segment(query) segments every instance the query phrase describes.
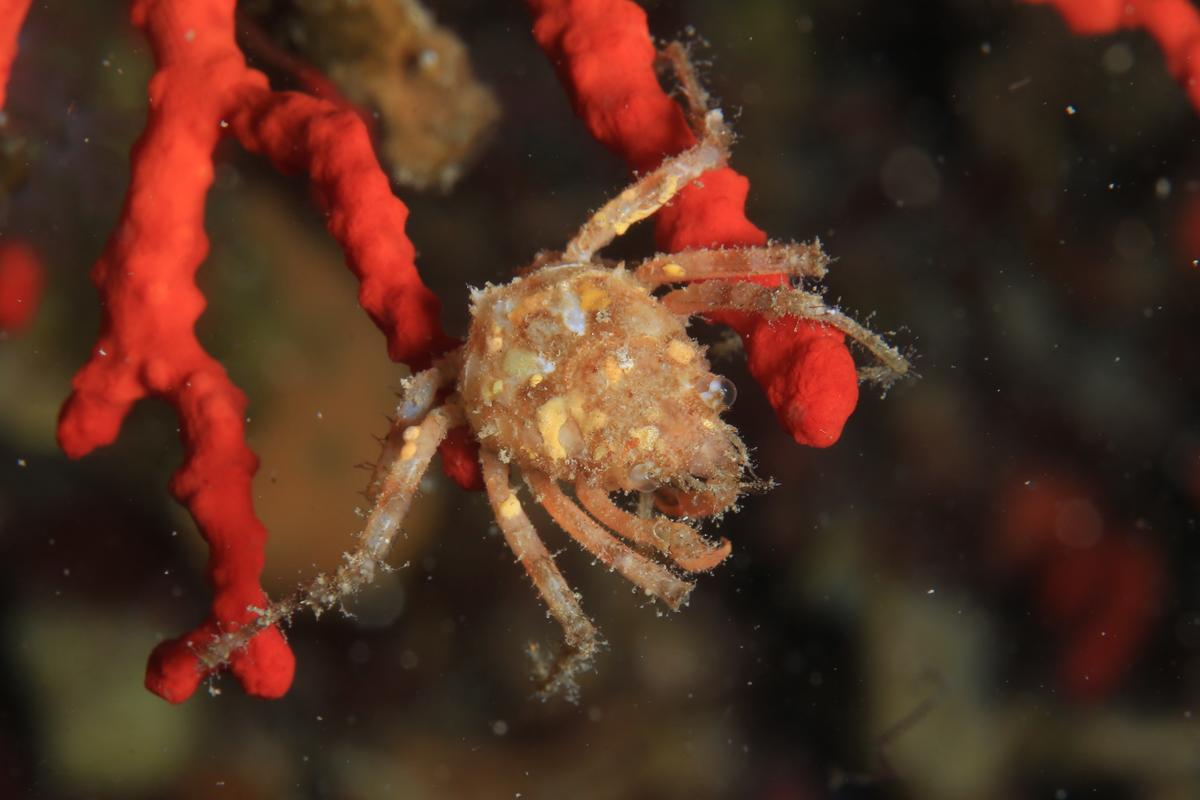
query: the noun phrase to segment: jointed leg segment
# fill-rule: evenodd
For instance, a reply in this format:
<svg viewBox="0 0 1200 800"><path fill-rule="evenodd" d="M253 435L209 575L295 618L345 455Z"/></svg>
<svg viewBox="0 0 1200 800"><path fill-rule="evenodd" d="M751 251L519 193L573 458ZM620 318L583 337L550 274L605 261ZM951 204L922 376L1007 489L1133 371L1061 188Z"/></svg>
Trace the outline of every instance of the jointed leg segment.
<svg viewBox="0 0 1200 800"><path fill-rule="evenodd" d="M374 482L374 505L367 515L357 548L344 556L343 562L332 575L321 573L287 597L261 610L254 621L214 640L200 656L206 667L215 667L227 662L234 652L246 645L260 630L288 619L298 610L306 607L319 614L341 603L373 581L377 569L384 566L384 561L419 488L420 481L440 443L451 428L464 422L461 410L455 403L448 403L429 412L421 423L414 425L398 423L392 427L384 446L384 459L391 458L390 463L381 462Z"/></svg>
<svg viewBox="0 0 1200 800"><path fill-rule="evenodd" d="M532 472L526 475L526 480L538 496L538 500L560 526L588 552L650 595L659 598L673 610L678 610L687 598L694 585L678 579L668 569L638 553L616 539L570 500L553 480L543 473Z"/></svg>
<svg viewBox="0 0 1200 800"><path fill-rule="evenodd" d="M895 348L889 345L878 335L839 311L828 307L819 295L789 288L770 288L751 283L715 281L695 284L670 292L661 301L674 312L685 315L697 315L716 310L730 310L750 312L767 317L794 316L827 324L845 333L872 353L886 369L867 371L866 376L883 382L903 376L909 371L909 363Z"/></svg>
<svg viewBox="0 0 1200 800"><path fill-rule="evenodd" d="M758 247L686 250L677 253L656 255L641 263L634 271L634 275L642 284L651 289L666 284L715 279L735 279L758 275L783 275L818 278L825 276L829 259L822 249L819 241L805 244L774 244Z"/></svg>
<svg viewBox="0 0 1200 800"><path fill-rule="evenodd" d="M567 246L562 260L571 263L585 263L590 261L595 253L624 233L631 225L652 215L671 200L676 194L707 171L723 166L727 160L730 137L719 108L705 114L703 137L698 144L682 153L664 160L658 168L646 175L603 206L584 224Z"/></svg>
<svg viewBox="0 0 1200 800"><path fill-rule="evenodd" d="M640 547L654 550L669 558L683 570L693 573L707 571L715 567L729 555L732 547L727 539L722 539L718 546L708 542L693 528L681 522L663 517L643 518L625 511L612 502L607 492L589 485L580 479L575 486L576 496L587 511L601 523Z"/></svg>
<svg viewBox="0 0 1200 800"><path fill-rule="evenodd" d="M570 697L576 690L574 676L580 671L587 668L599 644L597 631L582 610L573 592L563 577L509 485L509 468L493 454L485 450L480 453L482 472L488 497L496 519L508 544L528 574L552 616L563 627L566 650L553 665L546 668L542 678L541 692L545 697L564 689Z"/></svg>

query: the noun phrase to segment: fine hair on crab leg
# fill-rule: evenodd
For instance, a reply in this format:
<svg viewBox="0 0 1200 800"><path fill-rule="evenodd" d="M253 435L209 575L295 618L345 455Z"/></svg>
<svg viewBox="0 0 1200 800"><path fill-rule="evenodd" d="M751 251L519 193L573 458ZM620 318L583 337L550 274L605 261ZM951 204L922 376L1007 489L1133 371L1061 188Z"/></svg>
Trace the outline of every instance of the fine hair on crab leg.
<svg viewBox="0 0 1200 800"><path fill-rule="evenodd" d="M772 244L756 247L687 250L672 254L658 254L647 259L635 268L634 275L639 282L652 289L665 284L714 279L732 279L756 275L772 275L779 274L819 279L825 276L829 259L818 240L810 243Z"/></svg>
<svg viewBox="0 0 1200 800"><path fill-rule="evenodd" d="M694 529L687 524L663 517L641 518L618 507L602 489L588 485L581 480L576 483L575 492L582 506L602 524L639 546L657 551L670 559L683 570L693 573L711 570L723 561L731 552L731 543L723 537L718 545L708 542Z"/></svg>
<svg viewBox="0 0 1200 800"><path fill-rule="evenodd" d="M640 554L618 540L583 511L565 495L553 479L541 472L529 471L525 476L537 499L557 523L588 552L648 594L662 600L671 610L678 610L685 602L694 584L679 579L665 567Z"/></svg>
<svg viewBox="0 0 1200 800"><path fill-rule="evenodd" d="M455 349L436 361L433 366L403 380L396 409L388 434L381 438L381 453L375 463L365 494L372 503L379 493L382 483L387 477L391 466L407 443L404 437L405 431L426 417L437 401L438 392L453 384L460 369L462 360L462 347Z"/></svg>
<svg viewBox="0 0 1200 800"><path fill-rule="evenodd" d="M457 405L448 404L432 410L420 424L402 426L400 437L404 443L379 483L374 505L368 513L356 548L343 556L343 562L333 575L322 573L287 597L257 611L258 617L234 631L218 636L200 654L201 661L208 669L220 666L264 628L285 621L302 607L310 608L318 615L340 603L373 581L377 569L381 567L418 490L420 481L440 443L451 428L462 423L463 414Z"/></svg>
<svg viewBox="0 0 1200 800"><path fill-rule="evenodd" d="M410 425L424 418L435 404L438 392L455 381L462 363L462 348L458 347L439 359L428 369L422 371L404 380L396 409L396 425Z"/></svg>
<svg viewBox="0 0 1200 800"><path fill-rule="evenodd" d="M731 136L719 108L706 113L704 136L698 144L682 153L664 160L660 166L640 179L594 213L568 244L563 259L570 263L585 263L591 261L594 254L626 231L631 225L652 215L671 200L679 191L708 171L726 164Z"/></svg>
<svg viewBox="0 0 1200 800"><path fill-rule="evenodd" d="M541 690L542 695L550 695L561 689L574 690L574 675L588 666L599 645L598 633L583 611L576 598L526 514L509 481L509 467L485 448L479 454L486 492L496 520L508 545L524 568L552 616L563 629L566 649L553 666L545 670Z"/></svg>
<svg viewBox="0 0 1200 800"><path fill-rule="evenodd" d="M745 282L705 282L691 285L668 293L662 299L663 304L676 313L687 315L699 315L716 310L731 310L755 313L767 317L795 316L827 324L851 337L878 359L887 371L869 371L867 377L885 382L906 375L910 369L908 361L893 347L887 344L880 336L841 312L828 307L819 295L789 288L771 288Z"/></svg>
<svg viewBox="0 0 1200 800"><path fill-rule="evenodd" d="M676 40L669 43L658 54L658 60L671 69L687 104L689 120L693 130L700 131L709 108L710 96L697 76L695 68L688 54L687 47L681 42Z"/></svg>

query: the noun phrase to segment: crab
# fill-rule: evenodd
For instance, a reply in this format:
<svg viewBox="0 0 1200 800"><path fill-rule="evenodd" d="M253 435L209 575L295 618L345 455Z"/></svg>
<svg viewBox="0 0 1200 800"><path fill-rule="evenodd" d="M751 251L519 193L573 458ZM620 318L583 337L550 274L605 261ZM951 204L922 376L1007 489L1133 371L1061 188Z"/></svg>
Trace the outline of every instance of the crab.
<svg viewBox="0 0 1200 800"><path fill-rule="evenodd" d="M668 203L684 187L727 162L731 137L720 108L706 109L707 99L678 51L672 55L700 142L639 179L594 213L562 251L541 253L518 278L472 291L472 320L466 342L407 380L367 492L372 502L356 547L333 574L321 574L290 596L256 611L256 620L216 639L201 656L206 667L218 667L263 628L284 621L303 606L318 613L340 605L387 567L385 560L437 448L451 430L466 424L477 442L484 486L500 531L563 632L565 643L557 658L536 657L540 696L577 695L577 674L589 667L603 641L528 517L510 476L516 466L536 501L564 531L597 560L673 611L682 608L695 584L684 576L711 571L731 553L730 541L705 538L690 522L721 516L754 486L747 449L736 429L721 417L736 396L731 382L714 372L703 347L688 335L690 317L721 309L818 320L845 333L873 355L879 364L859 371L862 377L887 383L909 372L908 360L879 336L803 288L803 279L822 279L829 260L818 242L656 254L629 268L598 256L605 246ZM793 280L769 288L740 278L783 274ZM635 511L613 500L616 493L637 497Z"/></svg>

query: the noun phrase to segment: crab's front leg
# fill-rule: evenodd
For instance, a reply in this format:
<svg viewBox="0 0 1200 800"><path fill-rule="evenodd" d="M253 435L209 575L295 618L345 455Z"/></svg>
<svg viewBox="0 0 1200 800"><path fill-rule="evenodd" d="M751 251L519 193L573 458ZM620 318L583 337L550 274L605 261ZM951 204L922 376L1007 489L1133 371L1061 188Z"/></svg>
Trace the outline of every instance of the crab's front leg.
<svg viewBox="0 0 1200 800"><path fill-rule="evenodd" d="M574 676L589 666L599 645L597 631L580 606L576 598L526 514L519 500L509 484L509 468L488 450L481 450L480 458L485 488L497 522L509 546L529 576L552 616L563 629L567 650L551 665L539 665L541 683L539 694L544 698L561 691L565 692L569 699L574 699L578 691Z"/></svg>
<svg viewBox="0 0 1200 800"><path fill-rule="evenodd" d="M910 370L909 362L880 336L838 310L828 307L819 295L786 287L771 288L748 282L714 281L694 284L668 293L661 300L671 310L682 315L697 315L719 310L729 310L747 312L770 318L790 316L821 322L841 331L863 346L880 362L881 368L868 368L859 372L861 377L886 383L906 375Z"/></svg>
<svg viewBox="0 0 1200 800"><path fill-rule="evenodd" d="M659 254L645 260L633 270L634 277L647 288L653 289L666 284L716 279L732 280L751 276L782 275L820 279L826 275L829 259L818 240L810 243L769 244L765 246L753 247L687 250L672 254Z"/></svg>
<svg viewBox="0 0 1200 800"><path fill-rule="evenodd" d="M658 168L644 176L594 213L567 246L562 260L573 263L587 263L601 249L634 224L650 216L672 200L676 194L707 171L723 166L727 162L731 137L719 108L706 113L702 140L697 145L675 156L665 159Z"/></svg>
<svg viewBox="0 0 1200 800"><path fill-rule="evenodd" d="M373 506L367 514L356 548L343 556L343 562L333 574L321 573L287 597L256 611L258 615L254 621L215 638L200 655L202 663L210 669L223 665L262 629L285 621L301 608L308 608L319 614L344 602L352 595L373 581L376 572L382 565L419 488L420 481L439 445L450 429L463 423L465 417L455 401L431 410L418 424L407 424L408 420L396 421L385 440L380 464L372 481Z"/></svg>

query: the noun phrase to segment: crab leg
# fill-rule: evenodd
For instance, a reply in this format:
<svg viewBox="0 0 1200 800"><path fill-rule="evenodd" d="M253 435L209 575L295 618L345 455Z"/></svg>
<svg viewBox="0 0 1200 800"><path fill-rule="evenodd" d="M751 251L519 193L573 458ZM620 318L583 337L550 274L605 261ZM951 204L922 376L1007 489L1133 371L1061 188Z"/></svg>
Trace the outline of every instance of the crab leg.
<svg viewBox="0 0 1200 800"><path fill-rule="evenodd" d="M686 600L694 585L676 578L668 569L638 553L616 539L570 500L553 480L543 473L530 471L525 477L540 502L559 525L586 550L602 562L650 595L659 598L673 610L678 610Z"/></svg>
<svg viewBox="0 0 1200 800"><path fill-rule="evenodd" d="M438 392L453 383L461 365L462 351L461 347L450 352L435 362L433 366L404 380L389 433L381 441L381 452L372 470L372 475L367 487L366 496L370 501L374 502L391 467L408 442L404 437L405 431L427 417L437 400ZM454 424L462 424L461 413Z"/></svg>
<svg viewBox="0 0 1200 800"><path fill-rule="evenodd" d="M709 106L709 95L699 80L685 46L680 41L672 41L658 53L658 60L671 68L687 103L688 119L694 131L702 128L705 114Z"/></svg>
<svg viewBox="0 0 1200 800"><path fill-rule="evenodd" d="M774 244L758 247L689 250L673 254L658 254L642 262L634 271L635 278L646 287L652 289L664 284L713 279L732 279L755 275L774 275L779 274L817 278L824 277L829 259L822 249L819 241L805 244Z"/></svg>
<svg viewBox="0 0 1200 800"><path fill-rule="evenodd" d="M819 295L797 290L765 287L753 283L716 281L694 284L668 293L661 300L671 311L684 315L694 315L716 310L732 310L749 312L768 317L795 316L827 324L850 336L875 356L886 369L866 373L871 379L885 380L905 375L911 369L908 361L878 335L843 313L827 306Z"/></svg>
<svg viewBox="0 0 1200 800"><path fill-rule="evenodd" d="M706 114L704 136L698 144L682 153L664 160L658 168L644 176L594 213L567 245L563 260L569 263L585 263L591 261L594 254L626 231L631 225L652 215L671 200L676 194L707 171L723 166L727 160L730 135L724 123L721 110L715 109Z"/></svg>
<svg viewBox="0 0 1200 800"><path fill-rule="evenodd" d="M726 558L732 549L728 539L722 538L719 546L707 542L691 527L683 523L661 517L654 519L638 517L625 511L612 502L607 492L578 480L574 491L582 506L602 524L639 546L656 550L669 558L683 570L694 573L711 570Z"/></svg>
<svg viewBox="0 0 1200 800"><path fill-rule="evenodd" d="M373 581L377 569L385 566L384 561L418 490L420 482L437 448L449 429L463 422L462 412L457 405L449 403L431 411L419 425L395 425L389 434L388 441L398 438L403 444L390 463L381 467L374 504L368 514L356 548L343 556L343 562L333 575L321 573L287 597L273 603L261 610L255 620L234 631L218 637L200 654L205 667L215 667L227 662L233 653L246 645L260 630L286 620L302 607L310 608L318 615L340 603ZM389 447L384 445L384 458L389 456Z"/></svg>
<svg viewBox="0 0 1200 800"><path fill-rule="evenodd" d="M552 616L563 629L567 648L553 666L545 670L541 694L546 697L563 688L570 695L575 692L574 675L588 666L599 644L597 631L585 614L522 507L519 500L509 484L509 468L490 452L483 449L480 458L485 488L496 519L509 546L525 569Z"/></svg>

